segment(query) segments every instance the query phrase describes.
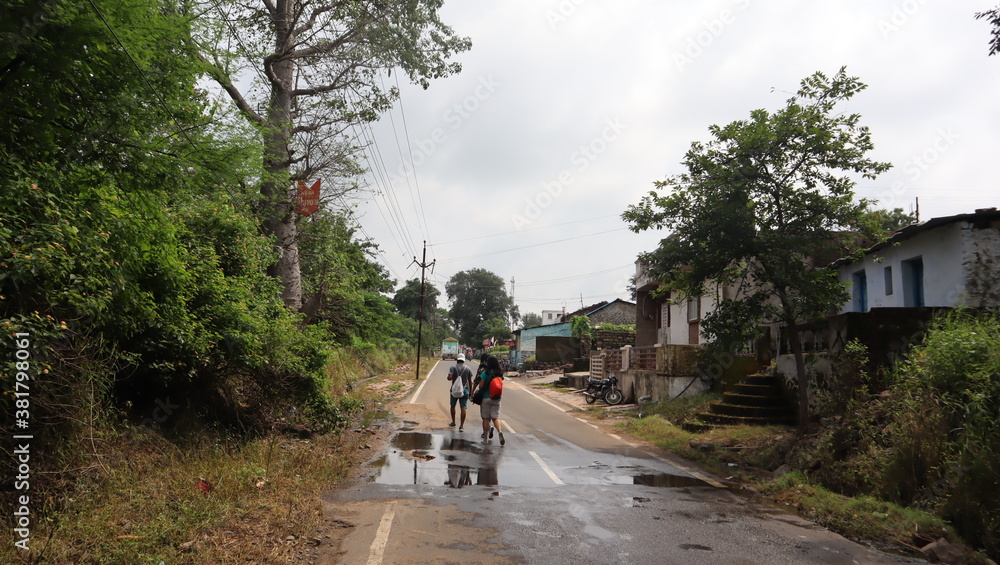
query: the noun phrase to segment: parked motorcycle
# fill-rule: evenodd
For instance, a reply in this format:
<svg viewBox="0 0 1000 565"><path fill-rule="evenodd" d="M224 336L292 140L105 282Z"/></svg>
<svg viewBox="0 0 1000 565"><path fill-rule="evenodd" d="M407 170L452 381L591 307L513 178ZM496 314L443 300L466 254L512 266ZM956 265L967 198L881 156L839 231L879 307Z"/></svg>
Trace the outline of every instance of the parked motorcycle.
<svg viewBox="0 0 1000 565"><path fill-rule="evenodd" d="M583 393L588 404L593 404L600 398L610 405L619 405L624 399L623 392L617 386L618 381L617 376L612 375L605 379L589 379L587 388Z"/></svg>

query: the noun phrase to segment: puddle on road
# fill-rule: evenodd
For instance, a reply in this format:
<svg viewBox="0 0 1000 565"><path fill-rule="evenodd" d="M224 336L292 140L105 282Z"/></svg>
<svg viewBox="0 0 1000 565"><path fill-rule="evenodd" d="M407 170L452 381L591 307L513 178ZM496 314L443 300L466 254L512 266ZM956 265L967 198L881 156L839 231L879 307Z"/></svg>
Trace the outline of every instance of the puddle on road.
<svg viewBox="0 0 1000 565"><path fill-rule="evenodd" d="M473 485L496 486L502 484L506 486L536 485L534 480L525 480L531 473L514 458L509 458L502 464L503 472L509 474L509 478L501 482L499 477L503 455L503 448L496 444L485 445L473 440L447 434L409 431L398 433L391 441L388 454L371 463L379 471L372 479L374 483L395 485L412 484L442 485L458 488Z"/></svg>
<svg viewBox="0 0 1000 565"><path fill-rule="evenodd" d="M402 431L391 440L388 454L370 463L378 470L371 480L378 484L401 485L411 484L442 485L458 488L473 485L498 486L554 486L552 479L530 458L520 451L509 453L496 443L482 444L476 431L466 432L466 437L461 437L454 432L441 433ZM708 486L705 482L690 476L665 473L639 465L611 466L596 462L590 466L569 468L557 473L567 484L637 485L666 488L678 488Z"/></svg>

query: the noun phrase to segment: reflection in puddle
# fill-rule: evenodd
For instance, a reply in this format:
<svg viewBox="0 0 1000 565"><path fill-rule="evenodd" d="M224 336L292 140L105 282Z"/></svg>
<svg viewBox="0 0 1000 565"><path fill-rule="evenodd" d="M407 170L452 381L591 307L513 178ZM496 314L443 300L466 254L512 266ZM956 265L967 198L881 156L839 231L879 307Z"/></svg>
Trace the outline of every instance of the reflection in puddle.
<svg viewBox="0 0 1000 565"><path fill-rule="evenodd" d="M370 464L378 470L372 481L380 484L397 485L441 485L458 488L474 485L493 486L528 486L551 487L556 484L525 450L491 444L483 444L476 440L459 436L454 432L439 433L403 431L391 439L389 453ZM666 473L637 464L613 466L597 461L583 467L557 468L556 473L567 484L637 485L666 488L677 488L709 486L702 481L691 476Z"/></svg>
<svg viewBox="0 0 1000 565"><path fill-rule="evenodd" d="M413 484L442 485L459 488L471 485L495 486L499 484L498 469L503 450L495 445L484 445L479 442L449 435L424 432L406 431L398 434L391 440L389 454L371 464L380 468L373 481L380 484ZM511 470L517 465L505 465L505 470Z"/></svg>
<svg viewBox="0 0 1000 565"><path fill-rule="evenodd" d="M678 488L702 486L706 486L705 482L699 479L693 477L673 475L664 473L656 474L641 474L632 476L633 484L655 487L674 488Z"/></svg>

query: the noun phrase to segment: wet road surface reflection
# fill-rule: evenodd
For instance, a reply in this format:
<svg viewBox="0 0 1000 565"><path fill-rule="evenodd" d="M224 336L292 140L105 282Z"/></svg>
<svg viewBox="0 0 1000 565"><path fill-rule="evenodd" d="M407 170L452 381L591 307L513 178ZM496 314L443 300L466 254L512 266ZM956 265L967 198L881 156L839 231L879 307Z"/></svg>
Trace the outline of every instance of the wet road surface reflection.
<svg viewBox="0 0 1000 565"><path fill-rule="evenodd" d="M640 485L653 487L676 488L709 486L702 481L677 470L673 473L651 468L656 462L616 456L612 458L591 452L534 445L532 436L520 435L517 442L509 442L504 448L496 443L481 444L478 433L403 431L392 438L388 454L370 464L377 470L371 480L376 483L390 485L442 485L457 489L472 485L550 487L557 485L529 454L533 449L539 452L565 484ZM592 460L597 455L609 462L596 461L580 464L580 459Z"/></svg>

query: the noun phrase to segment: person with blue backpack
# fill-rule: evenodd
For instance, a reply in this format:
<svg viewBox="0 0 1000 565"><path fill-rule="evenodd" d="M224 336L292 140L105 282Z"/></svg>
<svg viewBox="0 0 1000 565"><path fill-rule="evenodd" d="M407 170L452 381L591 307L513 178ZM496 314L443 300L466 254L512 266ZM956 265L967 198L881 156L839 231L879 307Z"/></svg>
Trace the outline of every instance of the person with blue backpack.
<svg viewBox="0 0 1000 565"><path fill-rule="evenodd" d="M483 428L482 443L487 444L493 436L495 430L499 436L500 446L505 445L505 440L500 421L500 408L504 376L497 357L490 356L485 359L485 369L481 368L473 383L474 395L479 395L482 399L480 405L481 416L483 421Z"/></svg>

